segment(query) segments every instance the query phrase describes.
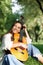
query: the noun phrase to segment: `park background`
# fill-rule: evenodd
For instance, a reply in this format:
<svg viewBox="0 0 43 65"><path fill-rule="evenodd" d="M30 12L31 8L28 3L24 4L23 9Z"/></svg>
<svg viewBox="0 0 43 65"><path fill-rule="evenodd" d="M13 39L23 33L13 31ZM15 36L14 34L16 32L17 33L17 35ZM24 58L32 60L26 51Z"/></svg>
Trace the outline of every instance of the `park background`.
<svg viewBox="0 0 43 65"><path fill-rule="evenodd" d="M16 19L20 19L21 14L23 17L24 15L24 20L23 20L27 27L27 30L32 40L32 44L39 48L39 49L42 53L43 55L43 0L0 0L0 57L2 54L1 47L2 43L1 43L3 35L9 31L13 23L14 23ZM42 65L42 64L35 60L34 59L33 57L32 59L29 55L29 59L25 62L24 61L25 65L32 65L30 64L35 65Z"/></svg>

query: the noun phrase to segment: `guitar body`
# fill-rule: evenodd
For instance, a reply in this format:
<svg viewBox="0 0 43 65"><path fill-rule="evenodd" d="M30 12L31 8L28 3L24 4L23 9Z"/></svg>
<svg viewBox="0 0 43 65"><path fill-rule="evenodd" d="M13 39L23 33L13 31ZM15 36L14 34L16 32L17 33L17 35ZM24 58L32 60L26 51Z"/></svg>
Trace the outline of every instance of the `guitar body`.
<svg viewBox="0 0 43 65"><path fill-rule="evenodd" d="M12 48L10 51L16 58L22 61L26 61L28 58L28 54L26 50L27 49L22 50L19 48Z"/></svg>
<svg viewBox="0 0 43 65"><path fill-rule="evenodd" d="M28 54L27 50L20 47L16 48L11 48L10 50L11 54L15 56L18 60L22 61L26 61L28 58ZM16 42L18 41L13 41ZM16 37L18 37L17 35Z"/></svg>

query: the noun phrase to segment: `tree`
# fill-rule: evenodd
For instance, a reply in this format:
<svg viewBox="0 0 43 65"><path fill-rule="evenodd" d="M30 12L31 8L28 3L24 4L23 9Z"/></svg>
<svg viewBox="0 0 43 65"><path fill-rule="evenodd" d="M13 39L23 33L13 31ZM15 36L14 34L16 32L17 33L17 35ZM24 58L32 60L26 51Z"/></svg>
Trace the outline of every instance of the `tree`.
<svg viewBox="0 0 43 65"><path fill-rule="evenodd" d="M27 25L27 28L30 33L31 37L37 41L38 40L38 38L41 34L39 34L40 32L41 31L41 33L43 33L41 30L41 27L43 22L42 16L43 17L43 0L33 0L33 1L32 0L18 0L18 2L20 5L24 6L24 8L22 10L24 13L23 14L25 18L25 23ZM35 29L37 27L38 28L38 25L39 25L40 30L38 31L38 29ZM37 35L38 34L38 36L34 34L36 33L36 31L38 31ZM36 25L36 22L38 25ZM37 40L36 40L36 37L37 37ZM35 31L34 30L35 30ZM42 38L43 38L43 37Z"/></svg>
<svg viewBox="0 0 43 65"><path fill-rule="evenodd" d="M0 37L1 39L1 35L5 33L6 32L5 28L5 24L7 19L7 15L12 13L11 7L10 3L11 5L11 0L0 0Z"/></svg>
<svg viewBox="0 0 43 65"><path fill-rule="evenodd" d="M0 3L0 25L1 23L0 28L1 28L0 32L5 30L2 29L4 28L4 24L6 23L7 15L10 14L11 14L11 10L10 3L11 0L1 0Z"/></svg>

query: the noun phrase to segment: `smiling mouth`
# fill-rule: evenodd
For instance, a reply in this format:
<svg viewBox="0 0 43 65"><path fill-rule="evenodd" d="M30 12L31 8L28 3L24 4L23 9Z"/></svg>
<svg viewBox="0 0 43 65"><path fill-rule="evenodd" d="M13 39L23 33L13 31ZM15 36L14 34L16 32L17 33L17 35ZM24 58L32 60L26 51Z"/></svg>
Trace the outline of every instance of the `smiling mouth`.
<svg viewBox="0 0 43 65"><path fill-rule="evenodd" d="M18 29L13 29L14 31Z"/></svg>
<svg viewBox="0 0 43 65"><path fill-rule="evenodd" d="M17 30L15 29L12 31L17 32Z"/></svg>

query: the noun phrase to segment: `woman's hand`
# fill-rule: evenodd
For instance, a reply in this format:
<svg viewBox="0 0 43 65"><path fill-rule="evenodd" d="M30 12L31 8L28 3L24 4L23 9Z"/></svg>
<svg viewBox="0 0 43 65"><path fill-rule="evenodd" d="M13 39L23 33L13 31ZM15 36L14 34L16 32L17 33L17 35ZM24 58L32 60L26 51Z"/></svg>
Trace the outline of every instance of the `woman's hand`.
<svg viewBox="0 0 43 65"><path fill-rule="evenodd" d="M24 24L23 26L23 30L26 30L26 25Z"/></svg>
<svg viewBox="0 0 43 65"><path fill-rule="evenodd" d="M28 33L26 27L27 29L26 24L23 25L23 30L25 31L26 35L26 37Z"/></svg>
<svg viewBox="0 0 43 65"><path fill-rule="evenodd" d="M26 28L26 25L24 23L23 28L24 26L23 30L25 31L27 42L27 44L31 43L32 40L29 35Z"/></svg>
<svg viewBox="0 0 43 65"><path fill-rule="evenodd" d="M27 49L27 45L23 43L19 42L18 43L12 44L12 48L15 47L13 48L19 47L23 49Z"/></svg>
<svg viewBox="0 0 43 65"><path fill-rule="evenodd" d="M23 43L20 43L20 47L27 49L27 45Z"/></svg>

